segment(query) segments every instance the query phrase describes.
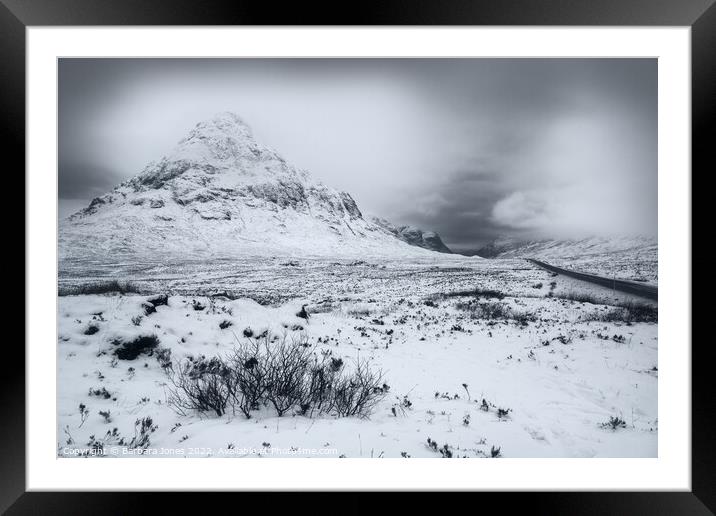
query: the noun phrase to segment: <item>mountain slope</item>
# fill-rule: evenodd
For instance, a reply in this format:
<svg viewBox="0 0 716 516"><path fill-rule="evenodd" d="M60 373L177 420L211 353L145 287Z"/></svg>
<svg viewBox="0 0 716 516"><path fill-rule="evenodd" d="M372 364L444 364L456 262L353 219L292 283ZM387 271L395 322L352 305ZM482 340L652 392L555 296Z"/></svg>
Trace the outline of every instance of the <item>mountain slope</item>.
<svg viewBox="0 0 716 516"><path fill-rule="evenodd" d="M480 256L486 258L494 258L499 257L503 253L518 249L530 243L529 242L520 240L513 237L499 237L480 248L461 251L464 254L470 256Z"/></svg>
<svg viewBox="0 0 716 516"><path fill-rule="evenodd" d="M438 252L452 254L452 252L442 241L440 237L437 233L430 231L425 231L419 228L410 225L396 226L388 221L378 217L370 216L369 220L381 227L397 238L411 245L420 247Z"/></svg>
<svg viewBox="0 0 716 516"><path fill-rule="evenodd" d="M480 256L492 258L584 258L588 256L597 255L623 253L640 253L646 255L655 253L657 249L657 242L655 238L641 237L615 237L611 238L595 237L580 239L551 239L528 241L506 237L497 239L475 252Z"/></svg>
<svg viewBox="0 0 716 516"><path fill-rule="evenodd" d="M510 237L497 239L475 253L486 258L534 258L558 266L608 277L657 283L658 279L658 243L656 238L648 237L616 237L608 238L600 237L566 240L549 240L521 241Z"/></svg>
<svg viewBox="0 0 716 516"><path fill-rule="evenodd" d="M78 257L115 257L119 256L180 257L275 255L335 256L372 254L425 256L428 251L408 244L378 225L364 218L356 203L348 193L336 191L311 178L307 172L293 167L274 151L256 141L247 125L235 114L225 113L197 125L168 156L150 164L138 175L118 186L60 224L59 243L60 259Z"/></svg>

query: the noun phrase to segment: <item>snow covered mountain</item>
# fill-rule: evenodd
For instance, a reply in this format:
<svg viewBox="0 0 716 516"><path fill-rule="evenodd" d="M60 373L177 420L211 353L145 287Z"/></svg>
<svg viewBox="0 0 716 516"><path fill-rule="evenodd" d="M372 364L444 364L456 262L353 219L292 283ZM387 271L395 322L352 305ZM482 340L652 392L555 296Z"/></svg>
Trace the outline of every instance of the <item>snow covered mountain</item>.
<svg viewBox="0 0 716 516"><path fill-rule="evenodd" d="M501 237L478 250L477 255L488 258L540 258L544 259L553 258L563 259L576 258L584 258L592 256L626 254L637 255L641 254L646 258L657 253L658 247L656 238L642 237L615 237L609 238L599 237L565 240L551 239L527 241L509 237Z"/></svg>
<svg viewBox="0 0 716 516"><path fill-rule="evenodd" d="M197 125L168 156L149 164L140 174L121 184L105 195L93 199L89 206L60 222L59 259L78 257L93 258L128 256L194 258L207 257L294 255L307 256L360 256L368 254L386 256L429 256L434 242L440 242L439 237L418 231L413 241L365 218L349 193L336 191L311 178L308 173L289 164L280 155L255 140L249 127L234 113L224 113Z"/></svg>
<svg viewBox="0 0 716 516"><path fill-rule="evenodd" d="M507 252L518 249L530 242L524 241L511 237L502 236L495 239L482 247L478 249L473 249L462 251L463 254L471 256L480 256L486 258L492 258L499 257L501 253Z"/></svg>
<svg viewBox="0 0 716 516"><path fill-rule="evenodd" d="M545 261L553 265L598 275L636 281L658 283L658 243L656 237L630 237L624 236L607 238L600 237L566 240L559 239L526 241L508 237L499 238L474 253L486 258L533 258Z"/></svg>
<svg viewBox="0 0 716 516"><path fill-rule="evenodd" d="M369 220L386 230L401 240L411 245L443 253L448 253L452 254L452 252L442 241L440 237L437 233L430 231L425 231L419 228L409 225L397 226L382 218L370 216Z"/></svg>

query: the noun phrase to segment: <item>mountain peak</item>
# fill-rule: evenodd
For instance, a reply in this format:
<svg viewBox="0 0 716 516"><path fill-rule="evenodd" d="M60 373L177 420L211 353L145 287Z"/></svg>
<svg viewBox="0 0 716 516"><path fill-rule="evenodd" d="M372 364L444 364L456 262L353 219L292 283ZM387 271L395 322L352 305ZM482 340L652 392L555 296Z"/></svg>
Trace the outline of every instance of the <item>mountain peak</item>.
<svg viewBox="0 0 716 516"><path fill-rule="evenodd" d="M257 143L254 139L251 128L237 114L230 112L222 112L209 119L199 123L180 141L169 159L205 162L221 162L232 161L242 157L257 157L261 154L269 154L273 158L275 154Z"/></svg>
<svg viewBox="0 0 716 516"><path fill-rule="evenodd" d="M92 201L89 206L69 218L61 229L60 247L62 256L112 256L119 254L162 256L183 256L187 253L223 256L267 255L304 253L318 256L373 253L397 256L420 255L427 249L449 252L435 234L415 229L404 233L388 231L364 218L355 201L348 193L337 191L312 178L308 172L290 165L274 151L255 140L248 125L236 113L224 112L197 124L173 150L158 161L150 163L141 173Z"/></svg>
<svg viewBox="0 0 716 516"><path fill-rule="evenodd" d="M223 112L195 125L184 138L180 140L173 150L158 161L149 163L141 173L123 184L128 186L156 188L164 186L167 182L191 172L195 181L204 182L206 176L231 171L236 177L258 175L269 175L281 172L301 175L291 167L287 167L285 161L273 150L257 142L254 138L251 128L234 112Z"/></svg>
<svg viewBox="0 0 716 516"><path fill-rule="evenodd" d="M217 133L232 137L244 137L253 138L252 130L249 126L240 116L233 112L226 111L218 113L212 117L196 124L185 140L189 139L193 136L215 136Z"/></svg>

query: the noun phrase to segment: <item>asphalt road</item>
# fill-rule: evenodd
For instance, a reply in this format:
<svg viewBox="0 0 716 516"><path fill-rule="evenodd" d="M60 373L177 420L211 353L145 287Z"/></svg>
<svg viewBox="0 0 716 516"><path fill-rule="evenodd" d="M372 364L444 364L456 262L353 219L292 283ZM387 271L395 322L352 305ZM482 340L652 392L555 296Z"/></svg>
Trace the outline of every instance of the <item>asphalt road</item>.
<svg viewBox="0 0 716 516"><path fill-rule="evenodd" d="M535 259L527 259L531 262L549 271L574 278L593 283L620 291L654 300L658 300L658 287L653 285L630 281L603 277L595 275L557 267Z"/></svg>

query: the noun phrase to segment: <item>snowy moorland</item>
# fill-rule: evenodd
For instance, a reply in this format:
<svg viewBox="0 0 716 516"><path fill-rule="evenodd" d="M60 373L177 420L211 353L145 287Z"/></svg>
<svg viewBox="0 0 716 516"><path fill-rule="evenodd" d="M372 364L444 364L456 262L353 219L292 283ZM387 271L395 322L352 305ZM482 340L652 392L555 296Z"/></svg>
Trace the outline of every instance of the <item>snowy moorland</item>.
<svg viewBox="0 0 716 516"><path fill-rule="evenodd" d="M490 260L433 253L429 259L301 260L265 259L240 262L148 263L62 264L58 316L58 456L166 456L455 457L654 457L657 453L657 338L656 307L622 294L550 273L521 260ZM290 348L293 342L310 357L350 382L359 366L373 375L374 385L366 411L352 414L331 403L319 410L317 402L290 402L280 417L271 399L263 398L244 415L239 404L228 401L222 411L181 406L181 372L193 371L195 380L219 363L251 368L251 361L230 362L237 350L282 346Z"/></svg>
<svg viewBox="0 0 716 516"><path fill-rule="evenodd" d="M255 140L249 127L236 114L224 113L199 124L171 152L59 224L57 456L189 456L470 457L655 457L657 452L657 306L612 291L548 273L518 256L491 260L452 254L435 232L363 215L352 196L322 184ZM550 261L588 255L592 264L610 267L616 256L628 256L625 274L642 274L643 256L605 244L576 252L553 248Z"/></svg>
<svg viewBox="0 0 716 516"><path fill-rule="evenodd" d="M596 237L577 239L523 241L507 238L496 240L481 250L492 258L533 258L545 261L553 265L605 277L644 282L654 284L658 284L658 243L656 237Z"/></svg>

